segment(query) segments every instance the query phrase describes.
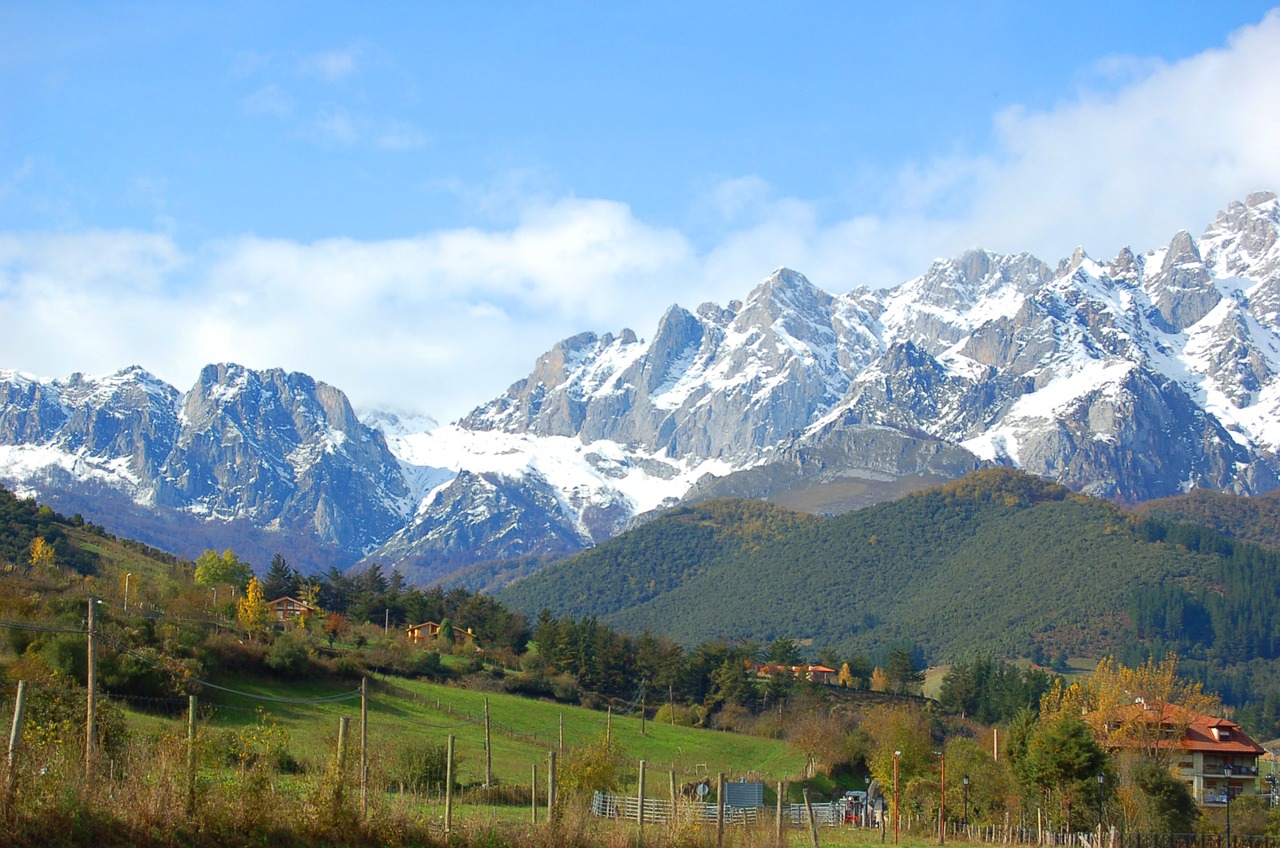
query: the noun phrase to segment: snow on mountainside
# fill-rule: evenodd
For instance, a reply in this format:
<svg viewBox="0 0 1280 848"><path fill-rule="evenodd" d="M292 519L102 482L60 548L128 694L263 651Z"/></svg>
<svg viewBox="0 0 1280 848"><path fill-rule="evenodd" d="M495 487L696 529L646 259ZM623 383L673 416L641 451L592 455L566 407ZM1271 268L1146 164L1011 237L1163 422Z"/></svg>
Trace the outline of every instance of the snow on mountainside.
<svg viewBox="0 0 1280 848"><path fill-rule="evenodd" d="M1080 250L1054 268L1027 254L1003 256L972 249L891 290L830 295L793 270L778 269L740 301L667 310L649 342L630 331L565 338L537 360L530 375L452 425L375 412L358 422L340 392L303 376L211 365L185 396L137 368L106 377L47 381L0 371L0 478L31 493L93 480L151 509L306 533L355 557L402 566L418 579L434 579L474 562L565 554L617 534L645 513L684 498L739 494L787 499L819 511L838 511L919 482L955 477L983 464L1006 463L1097 495L1133 502L1203 487L1248 494L1280 486L1280 205L1270 192L1230 204L1198 239L1182 231L1164 247L1099 263Z"/></svg>
<svg viewBox="0 0 1280 848"><path fill-rule="evenodd" d="M307 376L275 370L255 371L232 364L205 367L195 387L184 395L136 366L100 378L75 375L65 380L42 380L12 372L0 372L0 479L20 493L44 496L73 490L91 518L110 522L110 515L95 515L94 501L103 491L123 493L137 506L210 522L305 536L304 549L317 545L346 553L339 558L349 562L400 529L416 503L381 434L359 423L342 393Z"/></svg>

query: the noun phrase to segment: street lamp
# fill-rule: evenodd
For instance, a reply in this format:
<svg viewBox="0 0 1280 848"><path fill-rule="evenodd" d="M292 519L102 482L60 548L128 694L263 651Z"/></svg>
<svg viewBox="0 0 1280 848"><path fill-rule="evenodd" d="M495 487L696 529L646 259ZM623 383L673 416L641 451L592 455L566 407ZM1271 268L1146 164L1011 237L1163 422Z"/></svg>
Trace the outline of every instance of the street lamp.
<svg viewBox="0 0 1280 848"><path fill-rule="evenodd" d="M133 573L126 573L126 577L124 585L124 599L123 610L126 615L128 611L128 599L129 583Z"/></svg>
<svg viewBox="0 0 1280 848"><path fill-rule="evenodd" d="M898 844L899 838L899 818L898 785L899 760L901 755L901 751L895 751L893 757L893 811L892 811L894 827L894 845Z"/></svg>
<svg viewBox="0 0 1280 848"><path fill-rule="evenodd" d="M963 815L962 822L963 826L967 829L968 794L969 788L970 778L968 774L964 774L962 777L964 813Z"/></svg>
<svg viewBox="0 0 1280 848"><path fill-rule="evenodd" d="M1230 807L1231 800L1230 779L1232 775L1232 766L1228 763L1223 765L1223 772L1225 779L1226 811L1226 842L1227 848L1231 847L1231 830Z"/></svg>
<svg viewBox="0 0 1280 848"><path fill-rule="evenodd" d="M1103 824L1103 799L1105 778L1105 774L1100 771L1096 777L1098 788L1098 817L1099 841L1101 841L1101 836Z"/></svg>

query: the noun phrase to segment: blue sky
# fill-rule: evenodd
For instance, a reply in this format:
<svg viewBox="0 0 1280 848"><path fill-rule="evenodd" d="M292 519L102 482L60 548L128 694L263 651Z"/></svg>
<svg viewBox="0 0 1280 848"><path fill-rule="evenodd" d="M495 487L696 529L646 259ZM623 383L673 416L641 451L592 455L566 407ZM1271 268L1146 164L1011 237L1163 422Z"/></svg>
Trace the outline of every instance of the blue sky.
<svg viewBox="0 0 1280 848"><path fill-rule="evenodd" d="M1160 246L1180 227L1199 232L1226 203L1256 189L1280 189L1280 16L1262 3L806 3L596 4L10 3L0 6L0 316L0 366L52 377L141 364L185 389L208 360L306 371L345 390L359 406L393 406L452 418L503 390L558 338L584 330L650 333L665 307L742 297L776 266L789 265L830 291L894 285L967 247L1032 252L1052 263L1080 244L1097 257Z"/></svg>

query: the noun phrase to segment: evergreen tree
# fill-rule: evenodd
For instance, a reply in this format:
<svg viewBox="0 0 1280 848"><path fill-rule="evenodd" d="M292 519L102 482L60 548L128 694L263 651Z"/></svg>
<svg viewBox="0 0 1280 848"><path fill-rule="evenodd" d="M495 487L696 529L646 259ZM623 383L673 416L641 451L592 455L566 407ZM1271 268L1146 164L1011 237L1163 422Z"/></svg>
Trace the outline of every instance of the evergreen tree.
<svg viewBox="0 0 1280 848"><path fill-rule="evenodd" d="M899 693L914 692L916 688L923 680L923 672L917 670L910 651L905 648L896 648L891 650L886 661L884 670L893 691Z"/></svg>
<svg viewBox="0 0 1280 848"><path fill-rule="evenodd" d="M299 575L287 562L281 554L275 553L267 573L262 582L262 589L264 597L273 600L286 596L297 597L298 593Z"/></svg>

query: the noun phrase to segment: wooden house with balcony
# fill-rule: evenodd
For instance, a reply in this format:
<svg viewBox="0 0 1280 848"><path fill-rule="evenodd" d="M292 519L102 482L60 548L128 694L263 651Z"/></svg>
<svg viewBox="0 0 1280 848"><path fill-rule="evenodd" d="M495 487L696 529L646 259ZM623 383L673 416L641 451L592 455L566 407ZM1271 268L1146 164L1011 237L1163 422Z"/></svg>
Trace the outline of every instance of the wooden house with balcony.
<svg viewBox="0 0 1280 848"><path fill-rule="evenodd" d="M289 596L285 596L268 602L266 604L270 618L276 622L289 622L295 619L309 617L319 612L317 608L301 600Z"/></svg>

